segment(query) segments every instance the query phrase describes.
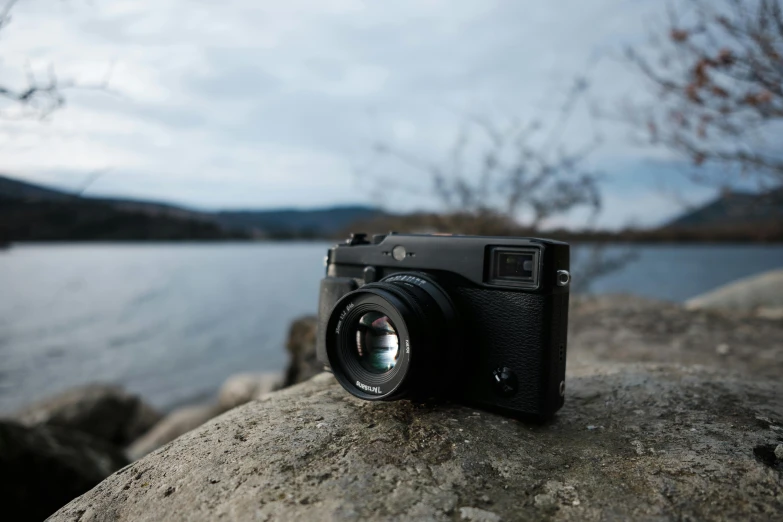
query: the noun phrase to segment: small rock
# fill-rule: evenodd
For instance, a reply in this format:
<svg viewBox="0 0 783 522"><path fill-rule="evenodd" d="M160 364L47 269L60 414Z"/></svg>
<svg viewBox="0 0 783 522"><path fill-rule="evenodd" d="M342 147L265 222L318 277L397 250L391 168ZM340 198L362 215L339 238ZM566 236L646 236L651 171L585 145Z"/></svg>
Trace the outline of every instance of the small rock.
<svg viewBox="0 0 783 522"><path fill-rule="evenodd" d="M549 494L539 494L534 496L534 504L538 507L542 509L548 509L552 508L556 506L556 500L554 496Z"/></svg>
<svg viewBox="0 0 783 522"><path fill-rule="evenodd" d="M780 460L783 460L783 444L778 444L775 449L774 453L776 458Z"/></svg>
<svg viewBox="0 0 783 522"><path fill-rule="evenodd" d="M722 343L723 344L719 344L716 348L716 352L720 355L726 355L729 353L730 349L728 344Z"/></svg>
<svg viewBox="0 0 783 522"><path fill-rule="evenodd" d="M537 506L544 508L551 508L559 505L568 506L579 505L579 499L575 487L559 481L551 480L545 483L544 488L544 493L536 496Z"/></svg>
<svg viewBox="0 0 783 522"><path fill-rule="evenodd" d="M644 453L644 448L641 442L637 440L635 440L631 441L631 443L634 448L637 455L643 455Z"/></svg>
<svg viewBox="0 0 783 522"><path fill-rule="evenodd" d="M282 383L282 378L278 374L272 373L242 373L231 376L227 379L221 387L218 396L218 403L223 410L227 410L256 399L281 387Z"/></svg>
<svg viewBox="0 0 783 522"><path fill-rule="evenodd" d="M500 522L501 517L492 512L472 507L462 507L460 510L460 516L462 520L467 520L477 522Z"/></svg>

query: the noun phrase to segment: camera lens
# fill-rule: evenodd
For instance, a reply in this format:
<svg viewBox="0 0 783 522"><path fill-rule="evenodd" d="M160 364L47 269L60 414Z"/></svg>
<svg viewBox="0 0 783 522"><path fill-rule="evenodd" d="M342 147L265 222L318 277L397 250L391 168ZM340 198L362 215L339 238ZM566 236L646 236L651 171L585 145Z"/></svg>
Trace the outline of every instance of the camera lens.
<svg viewBox="0 0 783 522"><path fill-rule="evenodd" d="M379 312L369 312L361 316L357 324L355 336L356 340L356 355L362 367L373 374L381 374L393 369L397 362L399 354L399 337L389 317Z"/></svg>
<svg viewBox="0 0 783 522"><path fill-rule="evenodd" d="M436 393L442 391L450 378L454 376L460 360L460 335L454 307L447 293L430 275L412 272L390 276L376 283L371 283L345 295L335 304L326 326L326 352L329 364L335 376L345 389L354 395L369 400L392 400L419 393Z"/></svg>

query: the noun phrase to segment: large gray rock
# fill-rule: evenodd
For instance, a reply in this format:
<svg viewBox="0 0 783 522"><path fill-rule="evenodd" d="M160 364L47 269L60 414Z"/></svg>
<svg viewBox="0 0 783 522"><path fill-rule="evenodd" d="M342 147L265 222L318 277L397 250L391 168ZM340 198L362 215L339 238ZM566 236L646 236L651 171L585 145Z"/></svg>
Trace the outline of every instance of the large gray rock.
<svg viewBox="0 0 783 522"><path fill-rule="evenodd" d="M678 304L654 301L632 296L606 296L597 298L573 298L569 319L568 366L573 369L582 364L592 364L604 362L651 362L705 365L739 371L753 375L780 378L783 374L783 322L736 313L724 313L708 310L688 311Z"/></svg>
<svg viewBox="0 0 783 522"><path fill-rule="evenodd" d="M747 313L754 312L761 315L779 318L783 318L783 269L778 269L738 280L686 301L686 307L690 309L714 309L734 311Z"/></svg>
<svg viewBox="0 0 783 522"><path fill-rule="evenodd" d="M669 519L769 519L782 504L780 484L783 467L783 419L780 377L783 373L783 323L735 313L688 311L677 305L630 297L613 296L572 300L567 404L553 423L535 426L453 405L372 404L352 399L328 375L241 406L185 435L108 480L61 511L55 520L161 519L208 520L224 515L231 519L338 519L509 520L543 518L582 520L642 518ZM289 343L292 361L287 374L293 383L319 371L314 356L315 318L304 318L292 325ZM252 383L243 377L225 388L223 404L193 409L179 425L192 429L228 405L245 400ZM148 445L142 454L183 432L180 428ZM638 361L669 364L635 365Z"/></svg>
<svg viewBox="0 0 783 522"><path fill-rule="evenodd" d="M109 475L128 463L118 448L84 434L55 426L41 426L29 428L10 421L0 421L0 482L2 519L12 521L41 521L75 497L87 491Z"/></svg>
<svg viewBox="0 0 783 522"><path fill-rule="evenodd" d="M117 473L59 511L53 521L134 520L460 520L513 520L536 519L569 520L771 520L783 513L782 462L775 452L783 440L783 383L778 379L747 378L720 370L654 365L584 365L570 375L568 402L553 422L536 426L454 404L370 403L350 397L328 374L235 408Z"/></svg>
<svg viewBox="0 0 783 522"><path fill-rule="evenodd" d="M182 407L171 412L147 432L132 443L126 450L126 454L130 460L136 460L182 435L200 426L225 410L217 404L206 404Z"/></svg>
<svg viewBox="0 0 783 522"><path fill-rule="evenodd" d="M286 347L289 354L289 363L285 375L283 384L284 388L305 381L324 370L323 365L317 361L315 345L317 329L317 318L313 316L306 316L297 319L291 324Z"/></svg>
<svg viewBox="0 0 783 522"><path fill-rule="evenodd" d="M63 427L82 432L115 445L123 446L133 441L161 419L161 414L145 403L137 396L128 393L116 386L96 384L69 389L62 393L35 403L14 414L11 418L27 426L35 426L46 425Z"/></svg>

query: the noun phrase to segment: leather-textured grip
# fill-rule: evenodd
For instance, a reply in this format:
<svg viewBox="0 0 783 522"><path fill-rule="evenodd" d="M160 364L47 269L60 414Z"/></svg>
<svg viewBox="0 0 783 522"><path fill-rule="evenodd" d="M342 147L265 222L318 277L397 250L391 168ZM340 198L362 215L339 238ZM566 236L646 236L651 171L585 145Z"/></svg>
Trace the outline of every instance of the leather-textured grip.
<svg viewBox="0 0 783 522"><path fill-rule="evenodd" d="M462 395L465 401L481 405L535 415L548 415L558 408L547 404L547 388L550 381L550 343L552 322L552 295L463 287L457 287L452 294L457 304L464 330L467 346L462 348L466 363L464 371L465 379ZM504 367L511 369L518 379L518 391L509 397L499 394L493 378L493 371Z"/></svg>

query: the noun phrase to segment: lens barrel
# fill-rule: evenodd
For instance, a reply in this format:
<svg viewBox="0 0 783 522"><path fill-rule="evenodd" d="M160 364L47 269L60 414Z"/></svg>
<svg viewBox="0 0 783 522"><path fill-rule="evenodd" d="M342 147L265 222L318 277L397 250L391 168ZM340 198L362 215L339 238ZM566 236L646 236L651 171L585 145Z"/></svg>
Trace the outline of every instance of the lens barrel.
<svg viewBox="0 0 783 522"><path fill-rule="evenodd" d="M332 372L344 388L355 396L369 400L394 400L410 396L437 395L449 386L449 381L456 375L461 359L460 338L456 311L448 295L431 275L414 272L389 276L376 283L367 284L341 298L333 308L326 327L326 352Z"/></svg>

